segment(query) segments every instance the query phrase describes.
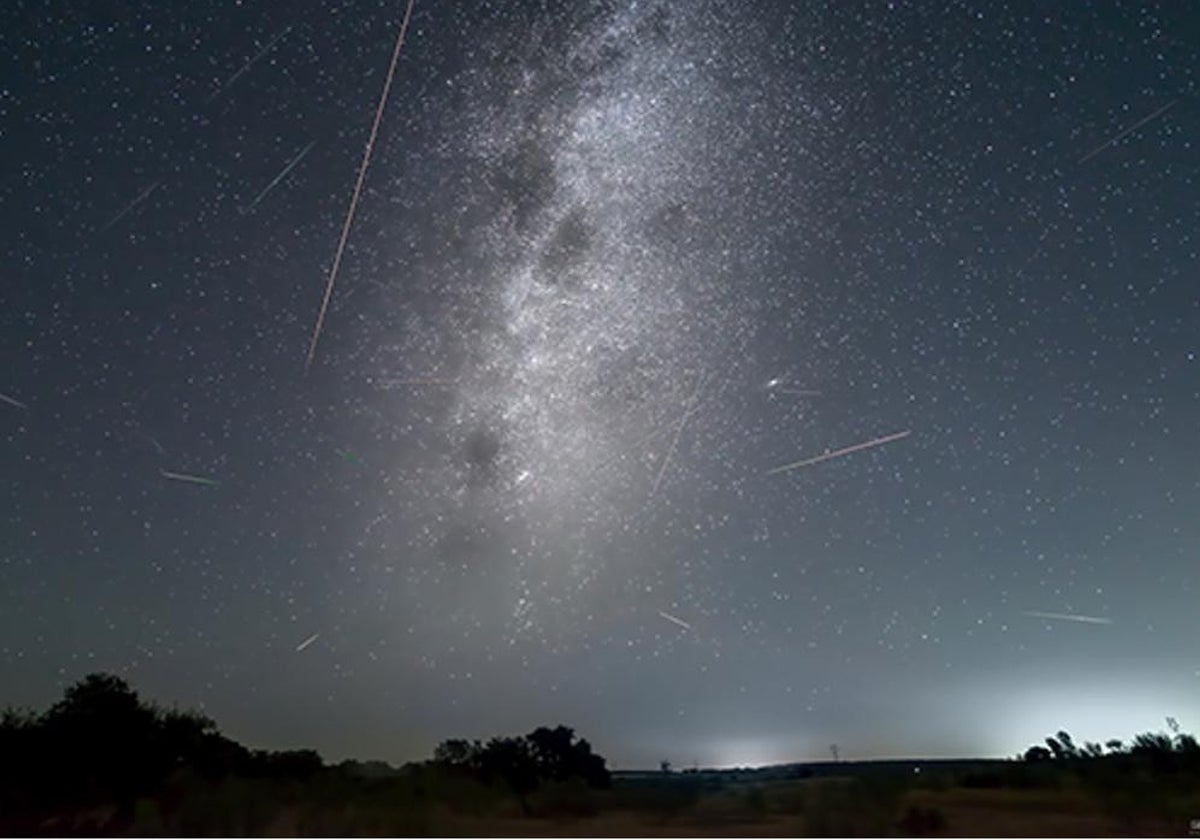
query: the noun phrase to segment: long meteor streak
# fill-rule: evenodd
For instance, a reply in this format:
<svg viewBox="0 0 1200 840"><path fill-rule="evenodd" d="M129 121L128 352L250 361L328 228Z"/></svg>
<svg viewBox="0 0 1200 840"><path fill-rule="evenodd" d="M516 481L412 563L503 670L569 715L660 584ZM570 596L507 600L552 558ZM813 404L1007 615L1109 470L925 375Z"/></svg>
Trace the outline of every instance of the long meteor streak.
<svg viewBox="0 0 1200 840"><path fill-rule="evenodd" d="M1025 615L1032 617L1053 620L1070 621L1093 624L1103 624L1105 625L1113 623L1109 618L1072 614L1037 611L1025 611Z"/></svg>
<svg viewBox="0 0 1200 840"><path fill-rule="evenodd" d="M0 393L0 401L7 403L21 409L28 409L27 405L15 399L4 394Z"/></svg>
<svg viewBox="0 0 1200 840"><path fill-rule="evenodd" d="M905 438L911 434L911 429L878 438L814 457L774 468L768 471L767 476L785 472L804 467L882 445Z"/></svg>
<svg viewBox="0 0 1200 840"><path fill-rule="evenodd" d="M327 281L326 288L314 329L305 365L306 372L310 369L315 356L316 348L326 315L356 209L362 190L374 145L394 76L398 60L410 20L415 0L409 0L399 31L369 136L364 151L357 178Z"/></svg>
<svg viewBox="0 0 1200 840"><path fill-rule="evenodd" d="M100 228L100 232L106 231L117 223L148 197L161 183L156 181L144 190L111 219Z"/></svg>
<svg viewBox="0 0 1200 840"><path fill-rule="evenodd" d="M244 208L240 208L240 212L244 214L252 211L263 198L277 185L278 185L315 145L316 140L310 142L276 175L249 205Z"/></svg>
<svg viewBox="0 0 1200 840"><path fill-rule="evenodd" d="M270 39L266 45L262 48L237 71L218 87L216 91L206 100L206 104L210 103L218 97L244 74L276 44L280 40L285 37L293 26L289 25Z"/></svg>
<svg viewBox="0 0 1200 840"><path fill-rule="evenodd" d="M656 495L663 478L670 463L673 454L677 446L684 427L691 414L691 410L695 405L706 379L706 375L701 375L687 403L686 409L679 421L670 445L664 458L651 491L651 497Z"/></svg>
<svg viewBox="0 0 1200 840"><path fill-rule="evenodd" d="M1175 105L1179 100L1175 99L1155 111L1119 133L1080 158L1077 164L1081 164L1092 158L1130 134L1163 114Z"/></svg>
<svg viewBox="0 0 1200 840"><path fill-rule="evenodd" d="M209 486L219 486L219 482L213 479L205 477L164 470L160 470L160 474L165 478L172 480Z"/></svg>
<svg viewBox="0 0 1200 840"><path fill-rule="evenodd" d="M303 641L295 648L296 652L302 651L313 643L319 636L319 634L315 633Z"/></svg>
<svg viewBox="0 0 1200 840"><path fill-rule="evenodd" d="M658 612L660 617L677 625L689 631L693 630L692 626L683 620L664 611L660 610Z"/></svg>

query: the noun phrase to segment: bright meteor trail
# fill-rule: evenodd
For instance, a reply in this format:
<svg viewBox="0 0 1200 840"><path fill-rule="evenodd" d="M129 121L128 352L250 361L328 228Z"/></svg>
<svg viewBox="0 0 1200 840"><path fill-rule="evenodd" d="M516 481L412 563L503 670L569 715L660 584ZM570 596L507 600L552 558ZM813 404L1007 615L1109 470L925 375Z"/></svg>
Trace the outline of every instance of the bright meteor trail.
<svg viewBox="0 0 1200 840"><path fill-rule="evenodd" d="M344 222L310 344L305 366L306 371L311 367L349 234L380 125L411 16L415 0L409 0L404 17L399 29L391 60L377 107L375 116L365 148L348 210Z"/></svg>
<svg viewBox="0 0 1200 840"><path fill-rule="evenodd" d="M679 626L684 629L691 631L693 629L691 625L683 620L664 611L660 610L658 612L660 617Z"/></svg>
<svg viewBox="0 0 1200 840"><path fill-rule="evenodd" d="M804 467L882 445L905 438L911 434L911 430L906 430L854 445L815 457L774 468L768 471L766 475L773 475Z"/></svg>
<svg viewBox="0 0 1200 840"><path fill-rule="evenodd" d="M209 486L219 486L219 482L213 479L201 476L180 473L164 470L160 470L160 474L164 477L172 480Z"/></svg>
<svg viewBox="0 0 1200 840"><path fill-rule="evenodd" d="M280 183L314 146L316 142L315 140L310 142L296 155L292 159L266 186L247 207L239 209L244 214L249 212L255 208L266 195L270 193L273 188Z"/></svg>
<svg viewBox="0 0 1200 840"><path fill-rule="evenodd" d="M1025 615L1032 617L1052 620L1069 621L1094 624L1112 624L1111 619L1100 617L1096 617L1083 615L1036 611L1026 611Z"/></svg>

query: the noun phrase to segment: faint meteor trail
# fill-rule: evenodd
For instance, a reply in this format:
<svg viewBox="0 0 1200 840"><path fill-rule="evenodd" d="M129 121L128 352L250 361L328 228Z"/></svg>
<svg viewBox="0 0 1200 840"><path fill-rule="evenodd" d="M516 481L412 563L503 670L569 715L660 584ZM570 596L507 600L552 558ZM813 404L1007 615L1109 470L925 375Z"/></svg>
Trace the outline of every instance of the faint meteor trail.
<svg viewBox="0 0 1200 840"><path fill-rule="evenodd" d="M239 208L239 212L243 215L253 210L266 195L287 176L290 171L296 166L311 149L316 144L315 140L309 143L277 174L248 206L243 208Z"/></svg>
<svg viewBox="0 0 1200 840"><path fill-rule="evenodd" d="M156 181L140 193L114 217L99 229L100 233L106 231L118 222L123 218L148 197L162 182Z"/></svg>
<svg viewBox="0 0 1200 840"><path fill-rule="evenodd" d="M905 438L911 434L911 430L906 430L871 440L811 458L777 467L768 471L766 475L773 475L811 465L882 445Z"/></svg>
<svg viewBox="0 0 1200 840"><path fill-rule="evenodd" d="M595 469L600 470L615 462L626 459L634 451L638 449L643 445L663 435L670 433L675 423L684 421L706 403L700 401L695 405L685 410L676 418L674 417L633 442L599 464Z"/></svg>
<svg viewBox="0 0 1200 840"><path fill-rule="evenodd" d="M1162 115L1180 101L1175 99L1155 111L1119 133L1091 151L1078 160L1076 164L1081 164L1092 158L1138 129Z"/></svg>
<svg viewBox="0 0 1200 840"><path fill-rule="evenodd" d="M679 618L659 609L658 613L660 617L685 629L691 631L693 630L692 626L688 623Z"/></svg>
<svg viewBox="0 0 1200 840"><path fill-rule="evenodd" d="M1101 624L1106 625L1112 623L1111 619L1105 618L1074 614L1061 613L1037 611L1024 611L1026 616L1051 620L1070 621L1093 624Z"/></svg>
<svg viewBox="0 0 1200 840"><path fill-rule="evenodd" d="M656 495L669 464L684 427L691 414L691 409L695 406L700 391L706 380L706 375L701 375L687 402L685 411L677 424L673 438L661 465L650 494L651 499Z"/></svg>
<svg viewBox="0 0 1200 840"><path fill-rule="evenodd" d="M311 367L327 311L357 205L360 197L373 148L411 16L415 0L408 0L405 14L400 27L370 133L364 151L357 178L327 281L327 285L314 329L305 365L306 373Z"/></svg>
<svg viewBox="0 0 1200 840"><path fill-rule="evenodd" d="M15 399L4 394L0 393L0 401L7 403L21 409L28 409L27 405Z"/></svg>
<svg viewBox="0 0 1200 840"><path fill-rule="evenodd" d="M302 651L312 644L319 636L319 634L315 633L300 643L295 649L296 653Z"/></svg>
<svg viewBox="0 0 1200 840"><path fill-rule="evenodd" d="M287 35L292 27L290 24L279 33L270 39L266 45L261 49L238 70L223 83L218 88L205 102L209 104L217 98L243 75L259 60L280 40Z"/></svg>
<svg viewBox="0 0 1200 840"><path fill-rule="evenodd" d="M164 477L172 480L209 486L219 486L219 482L213 479L205 477L164 470L160 470L160 474Z"/></svg>
<svg viewBox="0 0 1200 840"><path fill-rule="evenodd" d="M335 448L335 452L347 462L352 464L361 465L362 461L350 451L337 448Z"/></svg>

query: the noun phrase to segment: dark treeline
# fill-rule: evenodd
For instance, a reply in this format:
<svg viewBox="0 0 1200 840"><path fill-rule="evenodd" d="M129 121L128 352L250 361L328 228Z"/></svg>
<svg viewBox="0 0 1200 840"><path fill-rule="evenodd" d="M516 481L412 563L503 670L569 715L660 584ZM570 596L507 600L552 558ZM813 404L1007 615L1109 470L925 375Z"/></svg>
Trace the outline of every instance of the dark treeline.
<svg viewBox="0 0 1200 840"><path fill-rule="evenodd" d="M213 720L196 711L163 708L144 701L123 679L107 674L93 674L66 688L62 699L40 714L31 711L6 709L0 721L0 830L33 829L41 823L28 821L67 811L112 804L120 816L127 818L137 798L155 793L168 777L183 767L203 779L214 781L232 775L283 780L305 780L323 768L322 758L313 750L277 751L251 750L221 734Z"/></svg>
<svg viewBox="0 0 1200 840"><path fill-rule="evenodd" d="M1104 745L1094 742L1086 742L1081 746L1076 745L1071 735L1064 730L1045 739L1045 746L1033 745L1021 757L1028 762L1059 762L1077 765L1089 761L1103 761L1107 763L1144 764L1159 772L1200 771L1200 744L1193 735L1178 732L1178 726L1173 719L1167 719L1175 734L1147 733L1137 735L1128 745L1119 739L1108 740Z"/></svg>
<svg viewBox="0 0 1200 840"><path fill-rule="evenodd" d="M1143 733L1128 743L1078 744L1062 731L1009 761L913 762L835 762L719 773L672 773L665 762L661 773L612 777L603 758L568 726L540 727L523 736L443 741L429 760L397 768L382 762L347 761L328 767L313 750L271 751L250 749L223 735L207 715L146 702L121 678L96 673L68 687L60 700L43 712L8 710L0 718L0 835L244 836L449 835L511 833L514 820L616 819L603 825L643 833L676 820L707 820L718 811L744 828L765 819L790 820L810 834L938 834L975 812L954 810L964 789L1007 788L1008 801L1017 809L1023 796L1036 795L1033 805L1045 807L1047 795L1057 796L1065 819L1086 802L1082 833L1112 830L1127 834L1172 830L1200 812L1200 744L1168 718L1171 734ZM1037 827L1040 812L1029 812L1027 826ZM683 821L667 832L693 833Z"/></svg>
<svg viewBox="0 0 1200 840"><path fill-rule="evenodd" d="M194 812L209 810L231 797L246 816L229 831L243 834L249 825L270 832L270 821L299 803L351 801L365 796L400 803L403 813L388 834L402 829L432 798L514 801L529 814L529 795L548 784L577 784L592 788L610 784L606 762L568 727L540 728L523 737L492 738L489 742L445 741L430 761L411 764L398 770L382 762L346 762L329 768L314 750L271 751L250 749L220 733L215 721L196 711L167 708L143 700L125 680L108 674L93 674L68 687L61 699L44 712L8 709L0 717L0 834L220 833L222 825ZM191 830L172 816L191 809ZM144 826L144 813L154 813L154 819Z"/></svg>

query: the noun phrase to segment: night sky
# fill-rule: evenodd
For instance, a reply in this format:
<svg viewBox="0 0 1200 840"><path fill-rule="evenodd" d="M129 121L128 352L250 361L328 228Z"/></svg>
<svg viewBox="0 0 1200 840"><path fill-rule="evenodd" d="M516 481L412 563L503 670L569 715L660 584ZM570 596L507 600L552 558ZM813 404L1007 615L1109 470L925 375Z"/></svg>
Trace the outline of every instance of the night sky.
<svg viewBox="0 0 1200 840"><path fill-rule="evenodd" d="M1010 755L1064 727L1080 742L1163 729L1166 715L1200 731L1200 99L1200 14L1192 3L606 0L594 3L417 1L313 365L304 361L405 6L402 2L78 2L5 2L0 27L0 702L43 708L86 672L117 672L149 699L205 709L228 735L255 747L315 747L328 759L421 760L444 738L517 734L562 721L617 767L753 764L842 757Z"/></svg>

